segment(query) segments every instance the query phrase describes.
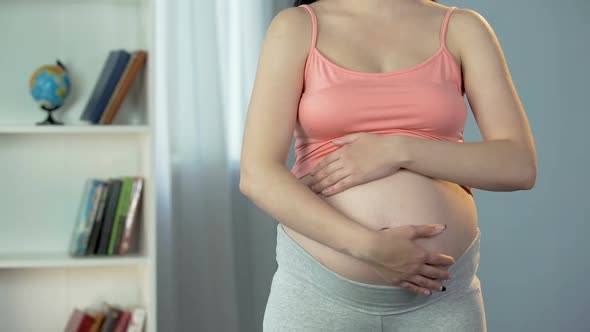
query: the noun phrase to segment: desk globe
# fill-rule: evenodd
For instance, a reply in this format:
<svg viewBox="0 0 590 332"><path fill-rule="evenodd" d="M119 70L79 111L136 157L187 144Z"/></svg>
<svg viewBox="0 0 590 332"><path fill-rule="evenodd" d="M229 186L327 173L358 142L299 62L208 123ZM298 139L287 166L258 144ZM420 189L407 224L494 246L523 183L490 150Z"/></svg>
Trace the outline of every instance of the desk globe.
<svg viewBox="0 0 590 332"><path fill-rule="evenodd" d="M47 117L44 121L36 123L39 125L62 125L63 123L56 121L52 116L52 112L58 109L64 104L65 100L69 93L71 85L69 76L65 67L58 59L56 65L45 65L35 70L30 79L29 86L31 95L44 111L47 111Z"/></svg>

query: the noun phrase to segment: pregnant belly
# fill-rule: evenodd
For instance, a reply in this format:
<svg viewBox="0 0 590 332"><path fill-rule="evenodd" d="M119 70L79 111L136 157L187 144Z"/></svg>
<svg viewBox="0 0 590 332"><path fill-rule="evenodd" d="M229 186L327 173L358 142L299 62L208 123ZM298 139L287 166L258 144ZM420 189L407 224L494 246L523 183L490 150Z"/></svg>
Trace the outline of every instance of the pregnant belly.
<svg viewBox="0 0 590 332"><path fill-rule="evenodd" d="M430 178L405 170L400 170L394 174L384 178L350 188L333 196L319 196L326 202L353 220L373 230L379 230L387 227L391 228L409 224L427 224L436 223L447 224L448 228L436 236L416 239L415 243L429 250L458 258L467 248L477 233L477 212L473 197L457 184ZM351 256L342 253L309 238L283 225L287 234L326 267L346 278L365 283L384 285L390 284L368 264ZM309 180L309 174L299 179L306 185Z"/></svg>

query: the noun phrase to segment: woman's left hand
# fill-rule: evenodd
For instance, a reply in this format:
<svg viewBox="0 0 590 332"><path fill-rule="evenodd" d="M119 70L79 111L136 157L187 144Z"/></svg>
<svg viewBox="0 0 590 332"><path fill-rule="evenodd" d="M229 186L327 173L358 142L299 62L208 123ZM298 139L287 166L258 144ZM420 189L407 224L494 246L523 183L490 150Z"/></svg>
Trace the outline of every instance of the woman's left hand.
<svg viewBox="0 0 590 332"><path fill-rule="evenodd" d="M331 142L342 147L324 158L311 172L312 176L307 185L315 192L327 196L335 194L357 185L366 183L393 174L401 168L404 160L403 143L403 136L387 136L371 133L361 132L344 136Z"/></svg>

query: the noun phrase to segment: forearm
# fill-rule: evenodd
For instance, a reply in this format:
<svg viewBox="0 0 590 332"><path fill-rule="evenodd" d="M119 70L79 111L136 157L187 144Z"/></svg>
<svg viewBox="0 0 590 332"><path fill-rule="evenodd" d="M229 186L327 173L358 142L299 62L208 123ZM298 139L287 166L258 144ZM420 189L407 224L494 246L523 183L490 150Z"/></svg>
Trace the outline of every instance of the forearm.
<svg viewBox="0 0 590 332"><path fill-rule="evenodd" d="M403 138L405 160L403 164L404 168L423 175L485 190L494 191L509 191L531 189L534 185L536 174L536 163L532 154L525 148L509 140L491 140L483 142L456 142L436 141L410 137Z"/></svg>
<svg viewBox="0 0 590 332"><path fill-rule="evenodd" d="M241 168L240 190L256 205L279 222L305 236L330 247L340 252L359 258L365 258L371 249L373 231L350 219L320 198L308 187L299 181L284 165L273 164L266 166L258 166L254 169Z"/></svg>

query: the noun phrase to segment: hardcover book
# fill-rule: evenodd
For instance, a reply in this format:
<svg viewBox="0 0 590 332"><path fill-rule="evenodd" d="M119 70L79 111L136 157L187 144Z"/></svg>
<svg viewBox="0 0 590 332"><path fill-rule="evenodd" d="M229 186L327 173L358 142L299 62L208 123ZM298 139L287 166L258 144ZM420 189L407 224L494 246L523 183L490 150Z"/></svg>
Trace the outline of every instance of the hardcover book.
<svg viewBox="0 0 590 332"><path fill-rule="evenodd" d="M110 187L108 201L105 207L103 223L98 243L98 248L96 253L99 255L106 255L108 250L112 229L117 207L120 192L122 181L118 179L112 179Z"/></svg>
<svg viewBox="0 0 590 332"><path fill-rule="evenodd" d="M147 58L147 51L137 51L132 53L131 58L124 73L117 86L100 120L100 124L111 124L116 116L124 100L144 65Z"/></svg>
<svg viewBox="0 0 590 332"><path fill-rule="evenodd" d="M110 52L100 77L96 84L92 94L84 111L81 118L89 121L94 124L98 124L102 115L105 110L110 99L130 59L130 53L124 50L117 50Z"/></svg>

